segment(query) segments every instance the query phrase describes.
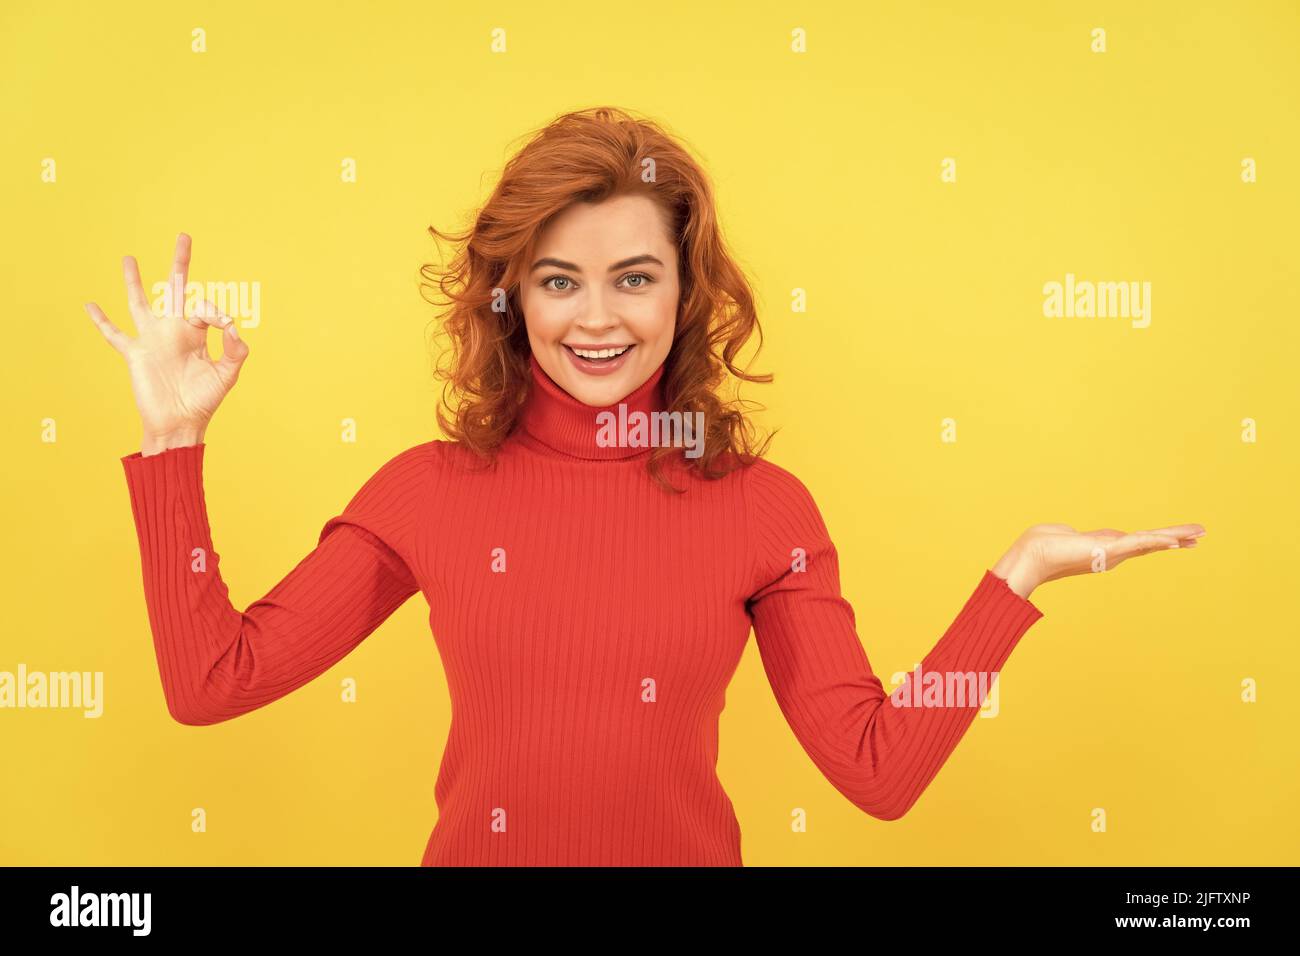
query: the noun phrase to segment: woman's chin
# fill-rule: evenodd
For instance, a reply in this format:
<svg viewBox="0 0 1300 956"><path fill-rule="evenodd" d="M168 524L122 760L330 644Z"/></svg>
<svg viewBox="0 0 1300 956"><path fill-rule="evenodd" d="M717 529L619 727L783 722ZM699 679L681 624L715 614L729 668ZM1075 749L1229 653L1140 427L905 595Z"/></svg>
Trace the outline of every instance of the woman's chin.
<svg viewBox="0 0 1300 956"><path fill-rule="evenodd" d="M594 407L607 407L616 404L634 390L634 386L624 385L625 381L631 381L627 375L621 373L617 375L603 378L596 382L574 382L570 394L576 399L586 405Z"/></svg>

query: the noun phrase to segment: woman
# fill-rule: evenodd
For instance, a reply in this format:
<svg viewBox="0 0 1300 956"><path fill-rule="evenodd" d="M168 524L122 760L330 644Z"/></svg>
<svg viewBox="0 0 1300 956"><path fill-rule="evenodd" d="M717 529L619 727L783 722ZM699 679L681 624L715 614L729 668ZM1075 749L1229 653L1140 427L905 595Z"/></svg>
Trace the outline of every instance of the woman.
<svg viewBox="0 0 1300 956"><path fill-rule="evenodd" d="M181 723L203 725L230 719L277 700L332 667L417 590L424 594L452 700L453 718L436 787L439 816L421 859L423 865L741 865L740 835L732 806L716 776L718 717L752 627L776 699L799 742L829 781L861 810L884 821L898 819L913 805L976 716L988 685L1040 612L1027 598L1044 581L1116 566L1128 557L1196 543L1199 524L1132 533L1037 524L1020 536L977 584L953 623L897 693L887 696L857 637L852 609L840 594L836 552L813 498L796 477L763 459L743 411L719 392L727 377L756 381L733 361L757 327L751 291L723 246L706 177L681 145L654 124L611 108L560 116L516 154L437 286L447 295L451 362L439 417L448 438L414 445L384 463L321 533L318 544L270 593L241 612L230 604L209 535L202 483L205 427L250 353L231 320L209 302L187 316L180 305L159 319L149 311L134 259L123 261L137 338L125 337L92 303L90 316L128 363L144 434L141 450L123 458L141 550L146 598L168 710ZM191 241L177 241L173 281L185 287ZM222 358L207 358L207 328L223 330ZM926 680L931 674L979 679L978 690Z"/></svg>

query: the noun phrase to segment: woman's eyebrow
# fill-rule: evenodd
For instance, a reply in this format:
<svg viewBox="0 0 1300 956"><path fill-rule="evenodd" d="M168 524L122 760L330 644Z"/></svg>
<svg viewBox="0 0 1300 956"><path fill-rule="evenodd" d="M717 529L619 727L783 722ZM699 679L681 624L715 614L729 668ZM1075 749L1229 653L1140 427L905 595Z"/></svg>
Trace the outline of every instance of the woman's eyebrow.
<svg viewBox="0 0 1300 956"><path fill-rule="evenodd" d="M663 266L662 260L650 254L643 254L631 257L612 264L607 271L611 272L637 264L652 263ZM576 272L581 272L580 268L572 263L552 257L543 257L535 262L532 266L530 272L546 266L564 269Z"/></svg>

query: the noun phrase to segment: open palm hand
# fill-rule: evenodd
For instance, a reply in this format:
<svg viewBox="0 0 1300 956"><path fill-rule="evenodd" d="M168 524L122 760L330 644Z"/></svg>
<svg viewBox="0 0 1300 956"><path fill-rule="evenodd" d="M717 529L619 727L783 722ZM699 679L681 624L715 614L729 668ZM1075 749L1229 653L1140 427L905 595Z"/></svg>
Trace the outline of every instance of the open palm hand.
<svg viewBox="0 0 1300 956"><path fill-rule="evenodd" d="M1206 533L1200 524L1185 524L1129 533L1109 528L1080 532L1066 524L1038 524L1027 529L992 570L995 574L1006 579L1013 590L1025 597L1039 584L1067 576L1108 571L1131 558L1161 551L1195 547L1198 539Z"/></svg>

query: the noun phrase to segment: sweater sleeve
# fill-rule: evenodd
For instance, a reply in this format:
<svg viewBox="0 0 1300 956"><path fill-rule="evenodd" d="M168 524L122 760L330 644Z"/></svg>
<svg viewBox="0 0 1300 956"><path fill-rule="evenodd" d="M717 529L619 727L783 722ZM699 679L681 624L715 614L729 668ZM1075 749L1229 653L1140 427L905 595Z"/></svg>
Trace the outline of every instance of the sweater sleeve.
<svg viewBox="0 0 1300 956"><path fill-rule="evenodd" d="M424 445L406 450L385 464L365 483L342 512L326 521L314 549L262 598L240 611L231 604L209 528L202 477L204 443L144 456L138 451L122 458L140 550L145 599L162 686L170 715L185 725L205 725L225 721L271 703L320 675L353 649L420 588L409 566L427 457Z"/></svg>
<svg viewBox="0 0 1300 956"><path fill-rule="evenodd" d="M1043 615L1037 607L1011 590L1005 580L986 570L955 618L921 663L921 686L914 689L915 671L890 694L872 669L856 631L854 611L841 594L837 554L818 509L806 487L790 473L762 459L746 471L751 544L755 555L754 590L747 604L765 671L785 718L806 753L834 787L861 810L881 820L896 820L906 813L937 774L979 712L989 688L1024 632ZM939 675L947 694L934 690Z"/></svg>

